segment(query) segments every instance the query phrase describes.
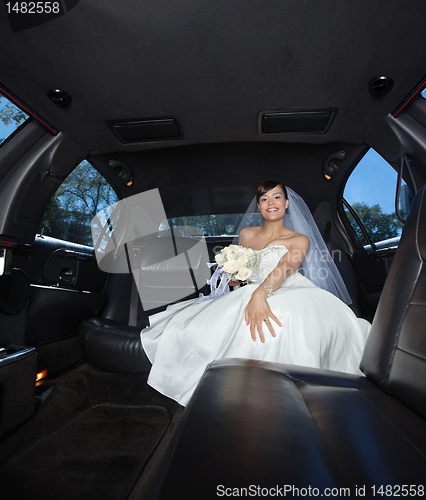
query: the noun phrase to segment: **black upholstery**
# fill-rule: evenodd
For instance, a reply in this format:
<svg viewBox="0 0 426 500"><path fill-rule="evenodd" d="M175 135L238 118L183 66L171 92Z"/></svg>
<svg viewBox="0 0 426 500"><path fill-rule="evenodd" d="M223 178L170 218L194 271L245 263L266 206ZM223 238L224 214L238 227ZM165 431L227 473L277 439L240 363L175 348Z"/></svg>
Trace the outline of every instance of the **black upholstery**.
<svg viewBox="0 0 426 500"><path fill-rule="evenodd" d="M426 418L426 268L425 264L426 254L426 211L425 188L423 187L414 199L410 213L405 225L402 238L383 291L368 340L361 366L362 371L381 388L399 399Z"/></svg>
<svg viewBox="0 0 426 500"><path fill-rule="evenodd" d="M325 488L350 488L339 497L377 497L380 485L395 486L391 493L405 496L399 488L403 485L415 485L415 497L425 481L426 459L426 321L425 313L426 283L423 261L426 254L426 201L423 187L416 196L382 295L361 365L366 377L295 366L236 359L215 361L207 369L185 412L179 427L151 484L147 499L167 499L185 492L186 498L218 498L218 485L238 488L259 485L264 488L288 485L299 488L318 487L320 497ZM365 486L364 494L356 490Z"/></svg>
<svg viewBox="0 0 426 500"><path fill-rule="evenodd" d="M29 347L10 345L5 348L3 355L4 357L0 358L0 437L12 429L31 416L34 410L35 396L35 383L37 367L37 353L35 347Z"/></svg>
<svg viewBox="0 0 426 500"><path fill-rule="evenodd" d="M144 311L155 310L171 303L187 298L198 297L199 290L205 285L210 273L206 263L208 259L207 247L204 241L199 238L183 237L159 237L155 235L138 239L128 245L132 267L132 271L138 290L139 295Z"/></svg>
<svg viewBox="0 0 426 500"><path fill-rule="evenodd" d="M216 361L210 366L185 411L170 447L165 451L164 460L152 482L146 499L170 499L185 491L185 498L217 499L217 486L244 487L259 485L265 488L288 485L300 488L318 488L321 496L325 488L350 488L351 495L340 494L337 498L356 498L355 486L366 486L366 498L373 498L371 486L382 485L423 484L426 465L426 422L417 414L391 396L387 395L365 377L309 368L247 360L228 359Z"/></svg>
<svg viewBox="0 0 426 500"><path fill-rule="evenodd" d="M85 356L89 363L108 372L119 373L147 373L150 369L151 365L142 347L140 336L141 328L138 326L134 327L123 325L117 322L110 320L104 320L100 318L92 318L84 321L79 328L79 332L80 342Z"/></svg>
<svg viewBox="0 0 426 500"><path fill-rule="evenodd" d="M349 306L358 317L363 317L367 319L365 313L362 309L359 303L359 297L360 293L359 284L353 267L348 257L341 247L335 243L331 241L331 252L335 263L341 275L346 286L352 302Z"/></svg>

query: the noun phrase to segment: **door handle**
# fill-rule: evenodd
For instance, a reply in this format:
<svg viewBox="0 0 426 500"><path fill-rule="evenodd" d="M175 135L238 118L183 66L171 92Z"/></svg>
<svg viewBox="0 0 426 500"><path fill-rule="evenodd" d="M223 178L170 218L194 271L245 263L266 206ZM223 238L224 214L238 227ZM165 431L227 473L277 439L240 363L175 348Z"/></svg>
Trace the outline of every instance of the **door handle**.
<svg viewBox="0 0 426 500"><path fill-rule="evenodd" d="M69 284L74 282L75 278L74 270L67 268L63 268L60 273L59 278L59 282Z"/></svg>

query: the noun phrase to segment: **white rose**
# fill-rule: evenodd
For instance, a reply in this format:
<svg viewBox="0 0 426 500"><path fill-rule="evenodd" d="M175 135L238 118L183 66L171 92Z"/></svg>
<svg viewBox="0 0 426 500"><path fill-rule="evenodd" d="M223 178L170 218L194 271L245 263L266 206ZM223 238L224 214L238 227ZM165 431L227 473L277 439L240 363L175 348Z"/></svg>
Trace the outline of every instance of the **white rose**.
<svg viewBox="0 0 426 500"><path fill-rule="evenodd" d="M250 248L241 247L241 255L242 255L246 258L251 258L254 254L253 250Z"/></svg>
<svg viewBox="0 0 426 500"><path fill-rule="evenodd" d="M225 247L222 251L223 255L228 259L232 258L233 254L232 249L229 247Z"/></svg>
<svg viewBox="0 0 426 500"><path fill-rule="evenodd" d="M236 262L234 260L230 260L223 266L223 270L227 273L232 274L237 268Z"/></svg>
<svg viewBox="0 0 426 500"><path fill-rule="evenodd" d="M246 267L247 262L246 259L243 258L239 258L236 263L237 267L240 268Z"/></svg>
<svg viewBox="0 0 426 500"><path fill-rule="evenodd" d="M225 260L224 256L220 253L218 254L216 254L214 258L215 258L215 260L218 264L218 265L222 266Z"/></svg>
<svg viewBox="0 0 426 500"><path fill-rule="evenodd" d="M236 276L236 279L240 281L245 281L253 275L251 274L253 274L251 270L245 267L241 267L243 268L240 268Z"/></svg>

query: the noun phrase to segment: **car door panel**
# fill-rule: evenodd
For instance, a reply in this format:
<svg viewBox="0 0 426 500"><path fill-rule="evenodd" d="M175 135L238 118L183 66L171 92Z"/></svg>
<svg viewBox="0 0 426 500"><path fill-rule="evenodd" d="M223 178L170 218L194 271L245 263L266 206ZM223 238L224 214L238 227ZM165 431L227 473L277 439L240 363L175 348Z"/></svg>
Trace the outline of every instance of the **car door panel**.
<svg viewBox="0 0 426 500"><path fill-rule="evenodd" d="M107 274L99 270L95 257L93 252L81 251L65 248L58 248L49 256L44 269L44 279L46 284L63 286L68 288L70 287L75 289L95 292L101 290L105 284Z"/></svg>
<svg viewBox="0 0 426 500"><path fill-rule="evenodd" d="M31 283L40 285L59 286L70 289L96 292L100 292L105 285L108 274L100 270L97 264L93 248L49 237L36 237L33 247L33 251Z"/></svg>
<svg viewBox="0 0 426 500"><path fill-rule="evenodd" d="M50 368L50 373L66 368L67 364L76 362L82 357L77 337L79 325L87 318L98 316L106 301L106 295L103 291L108 275L100 270L97 265L93 248L53 238L37 236L34 242L32 256L31 285L31 296L27 315L26 344L36 347L42 354L39 364L40 369ZM62 359L64 363L58 363L58 359Z"/></svg>
<svg viewBox="0 0 426 500"><path fill-rule="evenodd" d="M359 301L362 308L368 317L373 317L375 313L381 294L385 282L397 248L392 248L380 250L373 250L368 252L363 248L357 248L352 255L352 261L361 286L361 290L359 296Z"/></svg>

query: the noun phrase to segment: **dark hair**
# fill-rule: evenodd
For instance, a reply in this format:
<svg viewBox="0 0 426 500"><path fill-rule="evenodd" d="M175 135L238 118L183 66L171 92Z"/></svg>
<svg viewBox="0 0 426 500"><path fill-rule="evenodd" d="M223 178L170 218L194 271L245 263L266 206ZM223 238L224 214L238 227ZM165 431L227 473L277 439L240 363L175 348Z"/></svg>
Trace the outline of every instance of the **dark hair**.
<svg viewBox="0 0 426 500"><path fill-rule="evenodd" d="M267 180L260 184L257 190L257 192L256 199L258 204L260 199L265 193L267 193L268 192L277 186L281 187L284 193L285 198L288 199L288 196L286 188L281 182L273 180Z"/></svg>

